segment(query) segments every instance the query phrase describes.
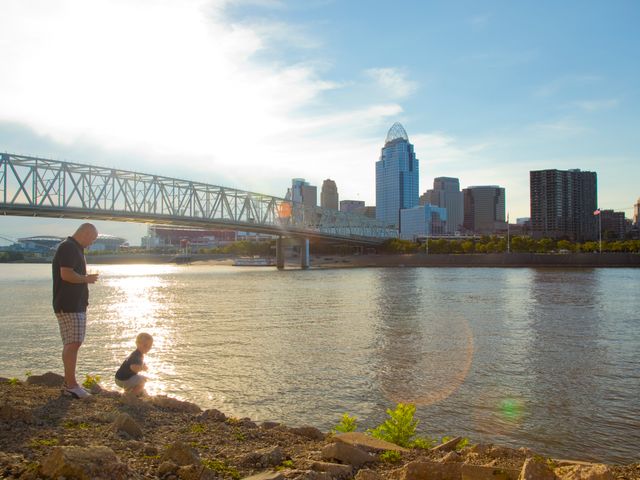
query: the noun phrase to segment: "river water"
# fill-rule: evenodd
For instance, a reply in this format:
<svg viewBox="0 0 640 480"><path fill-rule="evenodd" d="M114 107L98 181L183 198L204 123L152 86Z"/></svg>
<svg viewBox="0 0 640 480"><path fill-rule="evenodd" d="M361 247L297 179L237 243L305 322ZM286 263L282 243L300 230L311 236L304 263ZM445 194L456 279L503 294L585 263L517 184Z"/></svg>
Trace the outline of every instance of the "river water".
<svg viewBox="0 0 640 480"><path fill-rule="evenodd" d="M640 459L640 269L458 269L397 268L276 271L270 268L240 268L216 266L102 265L92 268L102 275L91 291L87 339L80 352L78 374L101 374L104 385L114 388L112 377L121 362L134 348L134 338L139 331L150 332L156 340L148 357L151 393L169 394L239 417L280 421L292 425L313 424L327 431L346 412L357 417L361 429L375 426L386 417L385 410L400 401L416 403L421 433L431 436L465 435L475 442L484 441L531 448L546 455L625 463ZM0 375L24 378L25 372L61 371L61 342L51 306L50 265L0 265Z"/></svg>

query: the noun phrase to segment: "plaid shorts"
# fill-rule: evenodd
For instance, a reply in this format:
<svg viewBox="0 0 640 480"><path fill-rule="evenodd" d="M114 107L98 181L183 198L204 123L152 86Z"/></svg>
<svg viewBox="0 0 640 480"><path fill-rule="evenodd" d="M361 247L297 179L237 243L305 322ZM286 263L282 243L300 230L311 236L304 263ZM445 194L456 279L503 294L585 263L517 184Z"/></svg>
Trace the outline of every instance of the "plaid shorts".
<svg viewBox="0 0 640 480"><path fill-rule="evenodd" d="M62 340L64 345L72 343L81 343L84 341L86 329L86 312L75 312L71 313L63 312L56 312L56 316L58 320Z"/></svg>

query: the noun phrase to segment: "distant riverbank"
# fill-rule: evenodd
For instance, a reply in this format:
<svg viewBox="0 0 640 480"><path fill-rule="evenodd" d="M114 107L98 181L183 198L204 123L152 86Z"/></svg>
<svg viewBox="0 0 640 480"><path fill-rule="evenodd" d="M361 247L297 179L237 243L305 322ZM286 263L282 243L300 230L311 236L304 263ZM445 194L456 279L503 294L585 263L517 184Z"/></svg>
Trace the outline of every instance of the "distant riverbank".
<svg viewBox="0 0 640 480"><path fill-rule="evenodd" d="M358 255L311 255L311 268L354 268L377 267L550 267L570 267L581 268L612 267L619 268L640 267L640 254L634 253L576 253L556 254L522 253L468 254L380 254ZM157 264L184 263L218 265L232 265L236 256L228 254L193 254L188 257L182 257L172 254L135 253L129 254L87 255L88 264ZM44 258L32 258L13 263L50 263L52 259ZM287 257L286 268L295 268L300 261L295 257Z"/></svg>

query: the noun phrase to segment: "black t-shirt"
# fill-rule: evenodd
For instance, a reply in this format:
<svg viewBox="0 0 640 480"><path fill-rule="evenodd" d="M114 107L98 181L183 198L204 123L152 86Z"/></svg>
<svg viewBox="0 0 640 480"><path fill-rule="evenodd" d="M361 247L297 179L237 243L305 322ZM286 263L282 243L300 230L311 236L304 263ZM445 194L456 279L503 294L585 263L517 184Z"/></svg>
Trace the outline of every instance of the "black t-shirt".
<svg viewBox="0 0 640 480"><path fill-rule="evenodd" d="M60 267L72 268L77 273L81 275L86 275L86 262L82 246L72 237L69 237L59 244L53 259L52 265L53 287L53 308L55 313L62 312L72 313L77 312L85 312L87 309L89 294L88 289L88 285L85 283L76 284L63 281L60 274Z"/></svg>
<svg viewBox="0 0 640 480"><path fill-rule="evenodd" d="M115 377L119 380L124 381L129 379L137 373L133 372L130 367L132 365L142 365L144 361L144 357L143 353L136 349L122 364L116 373Z"/></svg>

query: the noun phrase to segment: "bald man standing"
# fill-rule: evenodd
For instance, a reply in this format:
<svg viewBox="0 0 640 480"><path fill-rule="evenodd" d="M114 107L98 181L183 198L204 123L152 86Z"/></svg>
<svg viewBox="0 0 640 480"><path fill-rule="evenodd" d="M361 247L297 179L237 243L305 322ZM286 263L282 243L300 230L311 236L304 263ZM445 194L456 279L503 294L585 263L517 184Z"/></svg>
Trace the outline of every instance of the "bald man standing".
<svg viewBox="0 0 640 480"><path fill-rule="evenodd" d="M84 249L90 246L96 239L98 235L96 227L90 223L83 223L72 236L60 243L54 256L52 264L53 288L53 308L57 318L63 343L62 357L64 368L65 383L63 389L65 393L77 398L84 398L91 395L79 385L76 379L76 368L78 351L85 338L86 324L86 312L89 298L88 285L97 282L98 274L87 275Z"/></svg>

